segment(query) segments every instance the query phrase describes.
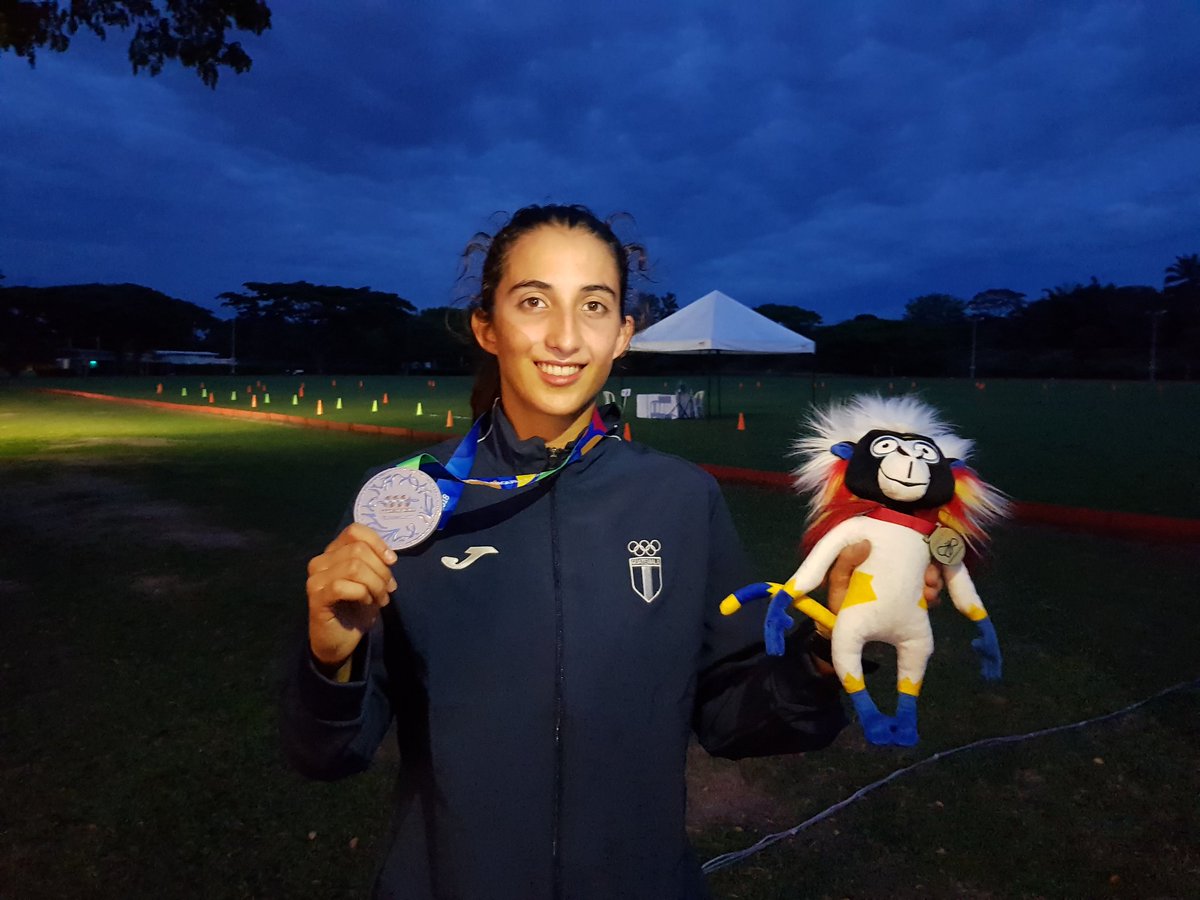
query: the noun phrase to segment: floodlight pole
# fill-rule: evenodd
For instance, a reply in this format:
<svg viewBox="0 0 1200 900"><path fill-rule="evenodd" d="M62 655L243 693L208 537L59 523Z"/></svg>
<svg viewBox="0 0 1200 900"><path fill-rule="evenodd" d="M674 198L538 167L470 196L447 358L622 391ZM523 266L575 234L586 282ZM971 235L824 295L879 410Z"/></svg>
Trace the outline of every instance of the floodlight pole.
<svg viewBox="0 0 1200 900"><path fill-rule="evenodd" d="M1152 384L1156 379L1157 357L1157 341L1158 325L1160 317L1165 314L1165 310L1150 312L1151 320L1151 337L1149 367L1149 380Z"/></svg>
<svg viewBox="0 0 1200 900"><path fill-rule="evenodd" d="M974 382L976 375L977 328L979 320L977 316L971 316L971 345L969 371L970 379Z"/></svg>

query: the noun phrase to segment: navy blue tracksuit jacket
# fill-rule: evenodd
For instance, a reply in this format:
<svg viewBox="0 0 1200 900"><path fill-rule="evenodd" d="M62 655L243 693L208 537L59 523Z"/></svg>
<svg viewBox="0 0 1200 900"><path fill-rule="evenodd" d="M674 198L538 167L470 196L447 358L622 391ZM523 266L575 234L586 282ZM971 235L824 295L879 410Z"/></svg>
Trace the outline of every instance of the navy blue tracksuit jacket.
<svg viewBox="0 0 1200 900"><path fill-rule="evenodd" d="M365 769L394 718L401 759L391 840L374 888L377 897L483 900L587 900L701 898L709 896L684 830L686 752L692 730L709 753L733 758L816 749L829 743L845 723L836 680L818 676L799 646L780 659L763 654L760 616L751 611L722 618L717 605L728 592L753 580L715 480L689 462L608 437L582 459L540 484L508 493L468 486L448 527L422 546L402 553L393 570L399 589L358 651L351 683L335 684L316 671L305 648L284 695L283 738L291 764L313 778L334 779ZM545 470L549 456L541 439L519 442L500 409L480 442L472 476L487 477ZM451 441L431 451L445 461L458 443Z"/></svg>

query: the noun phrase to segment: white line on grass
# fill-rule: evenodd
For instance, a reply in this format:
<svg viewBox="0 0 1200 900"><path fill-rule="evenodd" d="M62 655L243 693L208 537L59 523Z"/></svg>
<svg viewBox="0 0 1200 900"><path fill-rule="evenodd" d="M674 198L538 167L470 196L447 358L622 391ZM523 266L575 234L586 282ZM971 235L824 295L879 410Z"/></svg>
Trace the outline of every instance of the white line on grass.
<svg viewBox="0 0 1200 900"><path fill-rule="evenodd" d="M794 836L840 811L873 791L898 778L923 766L968 750L1017 742L1087 726L1123 715L1165 695L1190 688L1200 687L1200 678L1176 684L1121 709L1085 720L1022 734L986 738L969 744L936 753L931 756L893 772L882 778L859 789L849 796L792 828L766 836L747 848L719 855L706 862L701 868L706 876L738 863L779 841Z"/></svg>

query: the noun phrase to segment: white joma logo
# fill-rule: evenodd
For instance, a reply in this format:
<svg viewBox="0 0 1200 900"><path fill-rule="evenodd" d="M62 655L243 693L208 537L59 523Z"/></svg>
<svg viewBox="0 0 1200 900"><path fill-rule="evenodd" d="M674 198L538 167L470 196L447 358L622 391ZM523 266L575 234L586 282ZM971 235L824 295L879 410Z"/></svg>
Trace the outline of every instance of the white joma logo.
<svg viewBox="0 0 1200 900"><path fill-rule="evenodd" d="M441 561L446 568L454 570L461 570L466 568L482 557L491 554L496 554L500 552L493 546L473 546L467 548L465 556L460 560L452 556L442 556Z"/></svg>

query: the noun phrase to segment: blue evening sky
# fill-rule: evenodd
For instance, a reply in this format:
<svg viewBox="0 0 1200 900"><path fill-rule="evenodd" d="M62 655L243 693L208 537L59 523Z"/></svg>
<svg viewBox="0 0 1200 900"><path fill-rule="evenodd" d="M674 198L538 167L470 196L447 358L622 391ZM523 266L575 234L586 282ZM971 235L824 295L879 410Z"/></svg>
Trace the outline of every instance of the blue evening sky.
<svg viewBox="0 0 1200 900"><path fill-rule="evenodd" d="M461 250L474 232L495 226L494 214L534 202L584 202L600 213L628 212L636 223L623 229L651 251L655 292L674 291L684 303L716 288L752 306L770 302L815 308L829 324L866 312L895 318L914 295L1012 288L1038 298L1044 288L1090 279L1161 286L1163 270L1178 255L1200 252L1200 8L1197 2L811 2L401 3L379 0L311 4L274 0L272 30L242 39L255 64L247 75L223 74L215 93L178 66L155 78L130 75L123 36L78 35L68 54L41 53L35 69L13 56L0 57L0 267L9 285L133 281L206 306L245 281L307 281L391 290L424 307L453 301Z"/></svg>

